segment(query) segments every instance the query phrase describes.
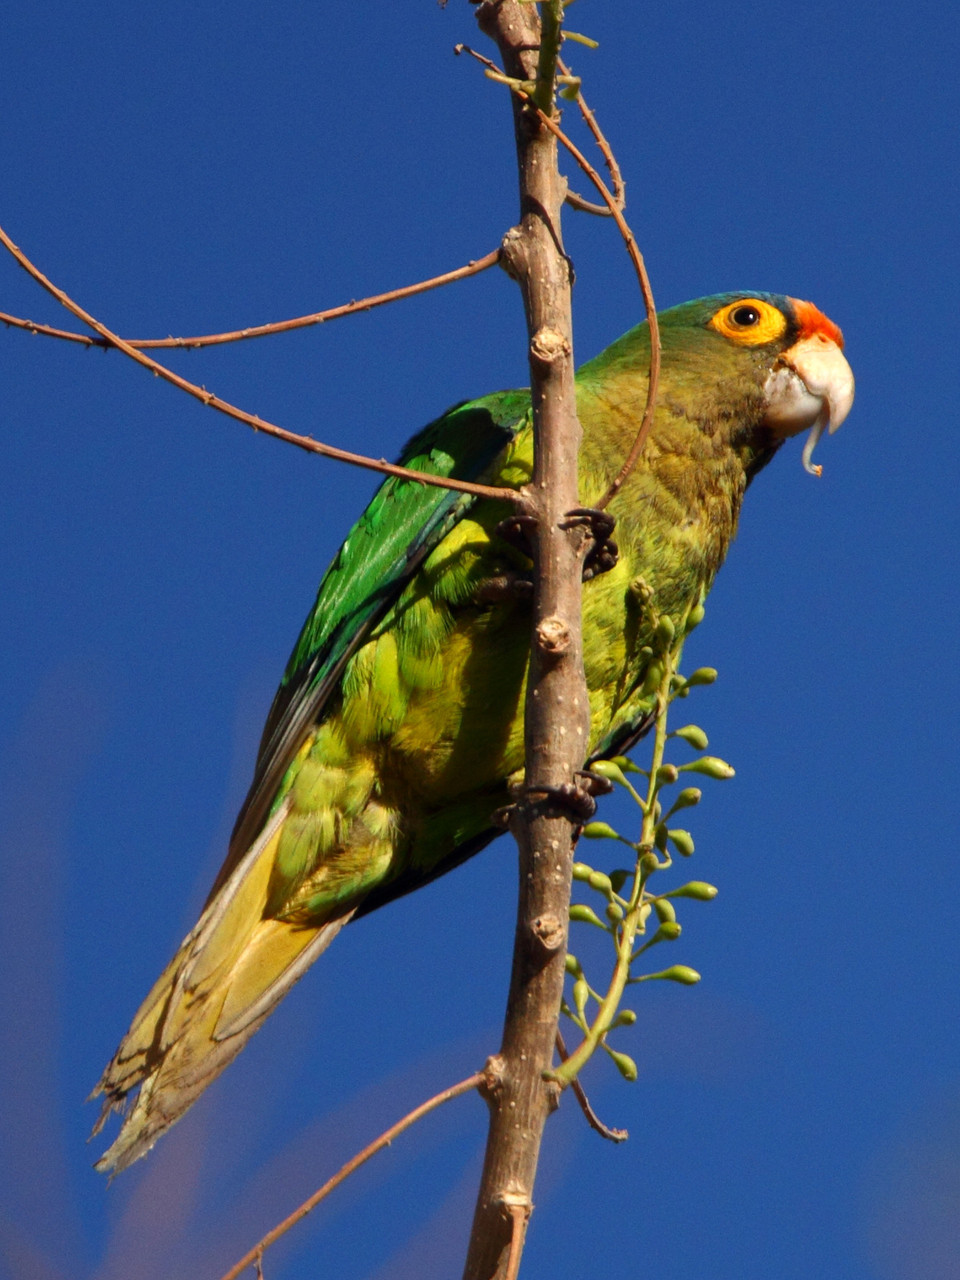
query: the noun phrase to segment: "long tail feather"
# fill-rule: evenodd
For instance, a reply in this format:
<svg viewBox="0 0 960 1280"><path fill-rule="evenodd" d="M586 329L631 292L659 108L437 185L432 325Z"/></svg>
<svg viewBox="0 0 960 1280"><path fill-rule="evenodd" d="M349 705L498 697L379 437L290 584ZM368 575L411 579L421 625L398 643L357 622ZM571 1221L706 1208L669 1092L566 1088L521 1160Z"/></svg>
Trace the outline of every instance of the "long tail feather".
<svg viewBox="0 0 960 1280"><path fill-rule="evenodd" d="M281 807L213 899L144 1002L93 1093L104 1095L103 1109L93 1133L98 1132L113 1109L123 1109L128 1094L140 1089L116 1139L95 1166L114 1175L145 1154L167 1128L180 1118L212 1080L234 1058L280 1000L353 915L356 903L316 926L264 917L271 868L286 813Z"/></svg>

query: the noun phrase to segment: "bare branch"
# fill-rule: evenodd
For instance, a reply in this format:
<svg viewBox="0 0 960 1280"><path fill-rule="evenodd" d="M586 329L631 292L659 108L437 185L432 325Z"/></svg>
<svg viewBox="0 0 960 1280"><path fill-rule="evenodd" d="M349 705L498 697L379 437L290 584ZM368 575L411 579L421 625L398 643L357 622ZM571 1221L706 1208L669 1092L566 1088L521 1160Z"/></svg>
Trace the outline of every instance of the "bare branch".
<svg viewBox="0 0 960 1280"><path fill-rule="evenodd" d="M651 354L647 398L644 412L637 435L626 460L604 495L595 505L596 509L603 510L620 489L630 474L644 446L652 424L656 403L661 362L661 344L654 300L644 261L636 240L613 196L598 173L576 146L554 121L542 112L531 102L531 107L536 111L541 122L564 145L599 191L618 227L636 271L644 301L651 339ZM522 91L514 89L515 96L531 101Z"/></svg>
<svg viewBox="0 0 960 1280"><path fill-rule="evenodd" d="M0 311L0 322L8 326L22 329L36 335L52 337L81 344L87 347L97 346L106 349L112 345L105 340L85 334L59 329Z"/></svg>
<svg viewBox="0 0 960 1280"><path fill-rule="evenodd" d="M499 248L478 259L472 260L463 266L423 281L296 318L227 332L189 337L170 337L162 339L124 339L128 346L141 350L167 348L194 349L287 332L366 311L434 289L480 273L499 263L501 252ZM61 330L0 312L0 322L43 335L108 349L116 344L104 338Z"/></svg>
<svg viewBox="0 0 960 1280"><path fill-rule="evenodd" d="M573 157L603 198L606 210L615 220L637 274L651 335L651 354L647 398L639 429L629 453L619 472L594 508L603 510L620 490L636 464L651 429L656 404L661 362L661 343L654 299L642 254L622 211L625 203L625 190L619 167L589 108L582 102L581 110L611 170L614 192L610 191L594 167L552 118L542 112L522 86L519 78L500 74L495 65L463 44L457 50L469 53L489 68L487 74L509 86L518 99L529 104L537 113L542 124L551 131ZM568 191L566 199L577 207L592 212L601 211L601 206L591 206L579 196L572 201ZM557 66L564 66L558 59Z"/></svg>
<svg viewBox="0 0 960 1280"><path fill-rule="evenodd" d="M600 1120L589 1101L578 1077L574 1077L570 1084L575 1096L588 1123L601 1137L616 1143L621 1143L629 1138L629 1132L625 1129L613 1128L606 1125ZM566 1061L569 1055L562 1035L558 1028L556 1036L556 1044L558 1055L562 1061Z"/></svg>
<svg viewBox="0 0 960 1280"><path fill-rule="evenodd" d="M515 505L522 504L523 498L518 491L433 475L368 457L319 442L310 437L296 434L240 409L196 384L190 382L132 346L94 318L47 278L26 256L0 226L0 241L27 272L76 317L95 330L102 338L142 366L206 405L271 436L309 452L377 472L424 484L508 502Z"/></svg>
<svg viewBox="0 0 960 1280"><path fill-rule="evenodd" d="M625 206L625 188L619 165L605 136L600 129L594 114L580 92L577 96L577 103L584 119L603 155L613 182L613 197L621 211ZM496 63L464 43L459 43L453 47L456 54L467 53L483 66L492 79L514 89L518 88L517 81L504 75ZM566 203L579 210L602 216L611 216L611 212L607 205L594 204L568 189L565 197ZM573 79L567 66L557 57L557 66L567 79Z"/></svg>
<svg viewBox="0 0 960 1280"><path fill-rule="evenodd" d="M484 1072L478 1072L429 1099L409 1113L353 1157L330 1179L286 1218L269 1232L222 1276L220 1280L235 1280L247 1266L256 1265L259 1271L263 1254L266 1250L309 1213L338 1186L367 1161L420 1119L443 1104L476 1088L484 1082Z"/></svg>
<svg viewBox="0 0 960 1280"><path fill-rule="evenodd" d="M491 1111L490 1128L464 1276L466 1280L508 1280L518 1269L544 1126L560 1095L555 1083L544 1078L551 1063L563 983L572 860L572 820L569 814L551 804L550 797L576 792L571 780L587 755L589 725L581 640L581 576L585 529L565 517L578 506L577 459L580 431L576 416L572 333L570 264L563 250L560 220L566 186L558 171L556 140L541 126L544 116L513 97L520 190L520 222L504 239L504 259L523 294L527 321L535 437L533 480L525 489L535 521L531 533L534 567L533 631L524 715L525 788L509 819L519 846L519 892L512 970L496 1083L484 1089ZM538 96L552 110L554 71L562 7L559 0L546 0L539 7L544 26L542 40L537 7L514 0L487 0L476 10L481 29L498 43L508 83L535 84Z"/></svg>
<svg viewBox="0 0 960 1280"><path fill-rule="evenodd" d="M601 130L594 114L580 91L576 100L582 116L598 145L611 176L614 200L621 211L625 208L626 200L625 186L619 165L607 139ZM601 216L613 216L606 204L601 205L591 202L569 190L566 197L567 203L578 210ZM563 61L558 59L558 66L565 75L571 75L570 71Z"/></svg>

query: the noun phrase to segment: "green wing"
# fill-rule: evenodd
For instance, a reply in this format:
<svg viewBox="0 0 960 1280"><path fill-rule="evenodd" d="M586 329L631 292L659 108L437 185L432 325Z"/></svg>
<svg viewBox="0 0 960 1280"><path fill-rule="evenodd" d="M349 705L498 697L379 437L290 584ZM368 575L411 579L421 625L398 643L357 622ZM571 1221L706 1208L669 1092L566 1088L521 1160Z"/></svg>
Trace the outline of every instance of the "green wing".
<svg viewBox="0 0 960 1280"><path fill-rule="evenodd" d="M473 495L388 477L349 534L320 583L317 599L295 646L269 714L261 742L253 783L236 822L228 858L211 893L211 898L260 831L290 763L338 685L344 666L428 555L477 500ZM495 462L529 413L529 392L512 390L455 406L414 436L402 452L399 463L412 469L468 480L480 480L496 471Z"/></svg>

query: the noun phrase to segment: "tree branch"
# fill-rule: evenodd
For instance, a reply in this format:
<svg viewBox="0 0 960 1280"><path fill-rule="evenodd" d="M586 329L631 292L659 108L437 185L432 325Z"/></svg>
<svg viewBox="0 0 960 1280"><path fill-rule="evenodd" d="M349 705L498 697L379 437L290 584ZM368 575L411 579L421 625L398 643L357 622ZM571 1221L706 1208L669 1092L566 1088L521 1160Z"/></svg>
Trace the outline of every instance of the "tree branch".
<svg viewBox="0 0 960 1280"><path fill-rule="evenodd" d="M626 1141L629 1137L629 1132L625 1129L615 1128L605 1125L599 1118L594 1110L578 1077L574 1077L570 1082L570 1086L589 1125L602 1137L615 1143ZM558 1055L562 1063L568 1059L569 1055L562 1035L558 1028L556 1039L556 1046Z"/></svg>
<svg viewBox="0 0 960 1280"><path fill-rule="evenodd" d="M510 822L518 841L520 886L511 983L495 1083L484 1090L492 1113L485 1160L464 1275L466 1280L503 1280L516 1271L528 1219L543 1127L558 1097L556 1086L543 1078L551 1063L563 984L572 857L571 818L551 815L548 801L532 799L570 782L587 755L589 721L581 642L581 574L584 534L581 526L562 527L564 516L578 506L577 459L580 431L576 416L571 311L571 270L562 246L560 215L567 187L557 171L556 141L542 123L546 117L513 97L520 188L521 222L504 239L505 265L521 286L527 318L535 437L533 481L526 491L537 519L533 540L535 565L534 626L525 710L526 797L515 808ZM544 87L544 74L552 77L546 104L552 111L552 78L563 5L557 0L547 0L541 7L552 50L542 50L536 6L512 0L483 0L477 11L479 26L498 43L507 77Z"/></svg>
<svg viewBox="0 0 960 1280"><path fill-rule="evenodd" d="M605 211L615 220L635 269L644 302L651 341L651 353L646 404L638 431L630 451L619 472L595 506L599 510L604 509L624 484L635 466L651 429L657 398L661 360L661 343L654 299L644 260L635 237L622 212L625 202L625 191L618 164L586 104L581 102L581 110L611 170L614 192L610 191L596 170L553 118L540 111L527 91L520 76L502 75L490 61L465 45L457 45L456 52L467 52L487 67L487 76L509 86L515 96L536 111L543 126L549 129L573 157L604 199ZM568 189L565 199L575 207L591 212L602 211L600 206L592 206L577 195L572 199ZM562 68L563 64L558 58L557 65Z"/></svg>
<svg viewBox="0 0 960 1280"><path fill-rule="evenodd" d="M29 259L0 227L0 240L24 270L76 317L95 330L102 338L142 366L206 405L271 436L310 452L366 469L427 485L518 504L523 502L522 495L513 489L490 486L439 476L368 457L319 442L310 437L296 434L240 409L196 384L190 382L132 346L94 318L47 278Z"/></svg>
<svg viewBox="0 0 960 1280"><path fill-rule="evenodd" d="M163 339L124 339L128 346L141 350L166 348L195 349L276 334L316 325L345 316L363 312L434 289L483 272L499 262L501 252L499 248L478 259L429 279L357 300L318 312L286 320L226 332L188 337L170 337ZM0 322L37 334L108 349L116 344L107 339L59 329L0 312Z"/></svg>
<svg viewBox="0 0 960 1280"><path fill-rule="evenodd" d="M601 130L594 114L584 99L582 92L578 92L576 101L582 117L593 136L604 158L605 163L610 173L613 186L613 197L618 207L622 212L626 203L625 185L619 165L607 139ZM589 201L569 190L566 197L567 203L581 211L603 216L612 216L611 211L606 204L600 205ZM558 59L558 68L566 75L570 74L569 69L562 60Z"/></svg>
<svg viewBox="0 0 960 1280"><path fill-rule="evenodd" d="M256 1265L261 1275L260 1264L265 1251L310 1212L348 1177L373 1156L424 1116L444 1103L462 1095L481 1085L484 1079L484 1072L478 1072L422 1103L349 1160L341 1169L285 1219L270 1231L222 1276L220 1280L235 1280L249 1265Z"/></svg>
<svg viewBox="0 0 960 1280"><path fill-rule="evenodd" d="M553 120L534 106L540 120L570 153L597 188L617 225L637 274L645 306L651 341L651 354L648 387L645 409L637 435L626 460L603 496L595 505L596 509L604 509L629 477L643 448L652 425L656 404L661 363L661 345L656 310L651 287L641 251L616 199L595 169L572 141ZM523 92L515 89L514 93L521 98L527 97Z"/></svg>

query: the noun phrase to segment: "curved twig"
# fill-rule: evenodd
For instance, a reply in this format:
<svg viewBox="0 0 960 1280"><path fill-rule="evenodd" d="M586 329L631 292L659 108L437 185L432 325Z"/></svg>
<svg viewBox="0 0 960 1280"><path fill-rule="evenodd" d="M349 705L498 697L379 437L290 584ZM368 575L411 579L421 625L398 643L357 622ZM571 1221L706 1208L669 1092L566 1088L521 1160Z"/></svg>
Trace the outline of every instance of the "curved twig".
<svg viewBox="0 0 960 1280"><path fill-rule="evenodd" d="M357 300L318 312L282 321L226 332L188 337L170 337L163 339L125 339L128 345L139 350L173 348L189 350L281 333L319 324L348 315L367 311L480 273L498 263L502 250L497 249L460 267L423 281ZM104 338L61 330L0 312L0 322L35 333L108 349L116 344Z"/></svg>
<svg viewBox="0 0 960 1280"><path fill-rule="evenodd" d="M92 328L105 340L139 364L204 404L269 435L294 445L306 451L373 471L428 485L517 504L523 502L523 496L516 490L473 483L422 472L334 447L315 440L311 437L299 435L242 410L196 384L190 382L132 346L94 318L47 278L26 256L0 226L0 241L27 272L76 317Z"/></svg>
<svg viewBox="0 0 960 1280"><path fill-rule="evenodd" d="M457 45L454 51L468 53L485 66L489 77L504 83L535 112L540 120L569 152L603 198L605 209L616 223L637 274L651 336L651 352L647 398L639 429L626 460L602 497L594 506L603 510L620 490L632 471L649 434L655 410L661 363L661 342L652 290L641 251L622 211L625 203L625 189L620 169L606 140L587 105L581 102L581 111L610 169L614 188L613 194L593 166L553 119L540 109L519 82L503 75L495 64L466 45ZM604 206L594 206L569 191L566 199L579 208L591 212L600 211ZM557 66L567 71L558 59Z"/></svg>
<svg viewBox="0 0 960 1280"><path fill-rule="evenodd" d="M618 207L622 211L626 204L625 185L619 165L607 139L600 128L595 116L580 91L576 100L584 121L592 134L603 156L611 177L613 188L613 197ZM613 216L606 204L597 204L586 199L573 191L567 191L566 202L573 208L599 216ZM557 66L565 76L572 74L562 60L558 59Z"/></svg>
<svg viewBox="0 0 960 1280"><path fill-rule="evenodd" d="M422 1103L344 1164L341 1169L285 1219L270 1231L222 1276L220 1280L235 1280L247 1266L259 1265L265 1251L310 1212L357 1169L425 1115L441 1105L478 1087L484 1080L484 1072L478 1072Z"/></svg>
<svg viewBox="0 0 960 1280"><path fill-rule="evenodd" d="M556 137L569 152L600 193L617 225L637 274L645 306L651 339L651 351L648 390L645 409L637 435L625 462L601 499L592 505L598 509L604 509L621 488L633 469L645 443L651 427L656 403L661 361L661 344L654 300L644 261L634 236L613 196L596 170L559 126L533 103L531 98L521 90L513 89L518 96L526 100L542 122Z"/></svg>
<svg viewBox="0 0 960 1280"><path fill-rule="evenodd" d="M603 1138L618 1144L629 1139L629 1132L625 1129L615 1128L608 1126L601 1121L592 1107L580 1081L578 1077L571 1079L570 1085L585 1117L589 1125ZM562 1035L558 1028L556 1035L556 1048L561 1061L566 1061L569 1055Z"/></svg>

